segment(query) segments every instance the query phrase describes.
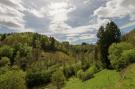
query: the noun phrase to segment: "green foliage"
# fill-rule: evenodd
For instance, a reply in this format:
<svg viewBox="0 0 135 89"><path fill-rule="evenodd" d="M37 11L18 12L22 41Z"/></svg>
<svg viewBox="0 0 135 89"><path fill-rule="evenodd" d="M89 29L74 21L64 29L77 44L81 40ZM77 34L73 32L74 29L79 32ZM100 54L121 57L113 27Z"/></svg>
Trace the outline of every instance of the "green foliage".
<svg viewBox="0 0 135 89"><path fill-rule="evenodd" d="M49 62L47 63L48 66L55 65L56 64L64 65L65 64L75 63L75 58L71 56L68 55L60 51L55 51L55 52L44 52L41 54L41 58L42 60L46 60L46 62ZM47 59L47 60L46 59Z"/></svg>
<svg viewBox="0 0 135 89"><path fill-rule="evenodd" d="M64 69L64 74L66 78L68 78L76 74L75 73L73 66L65 66Z"/></svg>
<svg viewBox="0 0 135 89"><path fill-rule="evenodd" d="M32 39L33 33L29 32L24 32L26 33L14 33L6 34L6 38L1 42L4 43L6 45L14 46L15 45L19 43L23 44L27 44L30 45Z"/></svg>
<svg viewBox="0 0 135 89"><path fill-rule="evenodd" d="M77 73L77 77L82 80L82 77L84 73L83 70L79 70Z"/></svg>
<svg viewBox="0 0 135 89"><path fill-rule="evenodd" d="M14 61L13 59L13 55L14 49L11 47L6 45L1 47L0 48L0 57L6 57L10 58L10 64L12 65Z"/></svg>
<svg viewBox="0 0 135 89"><path fill-rule="evenodd" d="M81 68L81 64L79 63L74 64L70 65L64 66L63 72L64 70L64 74L67 79L71 77L76 75L78 70L82 69Z"/></svg>
<svg viewBox="0 0 135 89"><path fill-rule="evenodd" d="M15 64L16 64L22 68L24 71L29 63L30 65L30 63L32 60L32 47L31 47L26 44L22 45L24 44L19 43L15 45L14 46L14 50L15 48L14 53L14 58Z"/></svg>
<svg viewBox="0 0 135 89"><path fill-rule="evenodd" d="M38 86L43 85L41 84L46 84L50 82L50 77L51 73L47 71L38 71L34 72L28 72L26 76L27 86L31 88L31 87Z"/></svg>
<svg viewBox="0 0 135 89"><path fill-rule="evenodd" d="M88 69L92 63L90 59L89 58L87 59L88 58L84 59L81 61L82 67L82 68L84 71Z"/></svg>
<svg viewBox="0 0 135 89"><path fill-rule="evenodd" d="M10 59L7 57L2 57L0 60L0 67L5 66L10 64Z"/></svg>
<svg viewBox="0 0 135 89"><path fill-rule="evenodd" d="M111 45L109 49L109 58L112 65L112 66L118 70L125 67L129 64L133 62L134 62L135 58L134 54L135 56L135 51L133 45L129 43L127 43L121 42L123 43L116 44L116 43Z"/></svg>
<svg viewBox="0 0 135 89"><path fill-rule="evenodd" d="M5 71L9 71L10 69L9 67L16 69L20 68L21 69L26 72L26 82L28 87L31 88L35 88L39 87L43 85L45 86L49 84L50 85L52 85L52 83L59 88L60 86L61 88L63 84L62 81L64 79L65 81L65 77L68 79L72 77L72 76L76 76L79 69L80 70L82 68L86 71L93 62L92 61L94 60L92 54L93 56L94 45L85 44L83 45L70 45L69 42L65 42L61 43L56 40L52 37L50 37L50 38L44 35L41 35L37 33L31 33L27 32L25 33L19 33L5 34L6 37L2 40L1 39L0 49L2 50L0 56L1 57L0 62L2 63L2 67L0 69L1 70L0 72L2 75ZM6 59L2 57L7 57L9 58L12 65L10 66L5 66L8 64ZM61 70L60 74L57 73L57 69L61 69L60 72ZM56 78L58 77L56 76L64 76L61 80L61 77ZM51 75L52 77L52 78L53 81L51 81ZM10 49L12 49L12 52L10 52ZM56 81L53 80L54 79L56 79ZM61 81L60 83L57 81ZM5 50L6 48L6 51L2 51ZM10 54L12 55L7 55Z"/></svg>
<svg viewBox="0 0 135 89"><path fill-rule="evenodd" d="M83 81L85 81L93 77L93 76L97 71L98 73L98 68L97 70L96 66L92 66L87 70L86 71L80 70L78 71L77 76L79 78Z"/></svg>
<svg viewBox="0 0 135 89"><path fill-rule="evenodd" d="M0 68L0 75L6 73L4 72L10 71L10 66L3 66L1 67Z"/></svg>
<svg viewBox="0 0 135 89"><path fill-rule="evenodd" d="M19 52L21 57L26 57L26 56L31 54L32 50L32 47L31 47L26 44L23 44L19 43L15 45L14 46L15 51L16 55L18 51Z"/></svg>
<svg viewBox="0 0 135 89"><path fill-rule="evenodd" d="M35 48L40 48L40 35L37 33L36 32L33 36L32 41L32 47Z"/></svg>
<svg viewBox="0 0 135 89"><path fill-rule="evenodd" d="M120 60L127 60L127 63L131 63L135 62L135 50L133 49L129 49L131 50L127 50L122 53L122 59Z"/></svg>
<svg viewBox="0 0 135 89"><path fill-rule="evenodd" d="M102 26L100 28L97 34L98 39L98 43L100 51L100 58L104 66L104 67L109 68L110 66L110 62L108 58L108 50L110 45L115 42L119 42L121 37L120 29L118 28L116 24L112 21L108 23L105 28Z"/></svg>
<svg viewBox="0 0 135 89"><path fill-rule="evenodd" d="M25 73L19 70L10 70L12 71L8 71L5 73L0 75L0 89L27 89L25 81Z"/></svg>
<svg viewBox="0 0 135 89"><path fill-rule="evenodd" d="M0 40L2 41L6 38L6 34L2 34Z"/></svg>
<svg viewBox="0 0 135 89"><path fill-rule="evenodd" d="M27 84L29 88L42 85L43 84L48 84L51 80L52 71L46 68L46 62L44 61L38 61L36 62L31 65L31 69L27 70L26 78Z"/></svg>
<svg viewBox="0 0 135 89"><path fill-rule="evenodd" d="M8 46L5 45L5 46L0 47L0 57L7 57L12 58L13 56L13 51L14 49L12 47Z"/></svg>
<svg viewBox="0 0 135 89"><path fill-rule="evenodd" d="M43 36L41 38L40 44L41 42L41 48L45 51L49 50L49 45L51 41L47 38L49 37Z"/></svg>
<svg viewBox="0 0 135 89"><path fill-rule="evenodd" d="M48 50L52 51L56 51L56 42L54 38L52 37L50 37L51 44L50 45L50 49Z"/></svg>
<svg viewBox="0 0 135 89"><path fill-rule="evenodd" d="M82 45L88 45L88 43L83 42Z"/></svg>
<svg viewBox="0 0 135 89"><path fill-rule="evenodd" d="M52 81L53 85L57 87L57 89L61 89L65 82L65 77L62 71L60 69L58 70L52 74Z"/></svg>

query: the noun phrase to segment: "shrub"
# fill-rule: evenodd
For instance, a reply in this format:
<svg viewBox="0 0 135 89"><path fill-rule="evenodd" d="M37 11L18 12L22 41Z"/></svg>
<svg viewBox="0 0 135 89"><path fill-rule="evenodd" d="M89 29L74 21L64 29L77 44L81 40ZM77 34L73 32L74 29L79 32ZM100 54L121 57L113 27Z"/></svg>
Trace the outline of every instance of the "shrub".
<svg viewBox="0 0 135 89"><path fill-rule="evenodd" d="M0 89L27 89L25 81L25 73L21 71L17 70L11 70L13 71L9 71L5 73L0 75Z"/></svg>
<svg viewBox="0 0 135 89"><path fill-rule="evenodd" d="M82 67L81 63L77 63L73 65L74 70L75 74L76 76L77 74L77 73Z"/></svg>
<svg viewBox="0 0 135 89"><path fill-rule="evenodd" d="M19 43L15 45L14 46L14 50L15 48L14 52L17 54L18 51L20 56L21 57L26 57L27 55L31 55L32 49L32 47L31 47L26 44L23 44Z"/></svg>
<svg viewBox="0 0 135 89"><path fill-rule="evenodd" d="M88 72L94 74L98 72L99 71L97 67L94 65L90 67L87 71Z"/></svg>
<svg viewBox="0 0 135 89"><path fill-rule="evenodd" d="M14 61L13 60L13 53L14 49L12 47L8 46L4 45L6 46L2 46L0 49L0 57L6 57L10 58L10 62L12 65Z"/></svg>
<svg viewBox="0 0 135 89"><path fill-rule="evenodd" d="M46 65L47 67L46 63L47 65L46 60L39 60L37 61L32 64L31 63L31 68L27 70L26 78L28 87L32 88L31 87L39 86L43 84L48 84L51 80L51 76L55 69L54 69L52 65L52 68L47 68Z"/></svg>
<svg viewBox="0 0 135 89"><path fill-rule="evenodd" d="M127 50L122 53L122 58L126 60L131 63L134 62L135 62L135 50L133 49L129 49L131 50Z"/></svg>
<svg viewBox="0 0 135 89"><path fill-rule="evenodd" d="M130 50L126 50L122 52L121 57L120 57L118 61L117 59L117 63L119 64L115 65L115 68L120 69L124 68L125 67L131 63L135 62L135 50L131 49Z"/></svg>
<svg viewBox="0 0 135 89"><path fill-rule="evenodd" d="M72 66L65 66L63 72L64 70L64 74L66 78L68 78L76 74L75 73L75 72Z"/></svg>
<svg viewBox="0 0 135 89"><path fill-rule="evenodd" d="M4 74L5 72L10 71L10 66L3 66L1 67L0 68L0 75Z"/></svg>
<svg viewBox="0 0 135 89"><path fill-rule="evenodd" d="M10 61L8 57L2 57L0 60L0 67L5 66L10 64Z"/></svg>
<svg viewBox="0 0 135 89"><path fill-rule="evenodd" d="M62 71L60 70L57 71L52 74L52 81L53 85L57 87L57 89L61 89L65 82L65 77Z"/></svg>
<svg viewBox="0 0 135 89"><path fill-rule="evenodd" d="M82 65L82 69L85 71L90 67L90 63L91 63L89 58L86 58L81 61Z"/></svg>
<svg viewBox="0 0 135 89"><path fill-rule="evenodd" d="M26 78L27 86L30 88L36 86L37 86L51 82L50 81L51 73L47 71L43 70L45 71L40 70L42 71L37 71L29 72L27 73Z"/></svg>
<svg viewBox="0 0 135 89"><path fill-rule="evenodd" d="M77 72L77 77L82 80L82 77L83 73L84 73L82 69Z"/></svg>
<svg viewBox="0 0 135 89"><path fill-rule="evenodd" d="M66 78L69 78L75 75L77 75L77 71L81 69L81 64L79 63L75 63L77 64L69 65L65 66L63 71Z"/></svg>
<svg viewBox="0 0 135 89"><path fill-rule="evenodd" d="M120 70L125 67L132 62L134 62L135 60L135 52L134 48L131 44L127 43L122 43L124 42L117 44L112 44L112 45L109 49L109 58L113 68L118 69L116 70Z"/></svg>
<svg viewBox="0 0 135 89"><path fill-rule="evenodd" d="M84 71L82 70L78 71L77 76L79 78L83 81L85 81L93 77L94 74L98 71L96 67L97 66L93 66L88 69L89 70Z"/></svg>

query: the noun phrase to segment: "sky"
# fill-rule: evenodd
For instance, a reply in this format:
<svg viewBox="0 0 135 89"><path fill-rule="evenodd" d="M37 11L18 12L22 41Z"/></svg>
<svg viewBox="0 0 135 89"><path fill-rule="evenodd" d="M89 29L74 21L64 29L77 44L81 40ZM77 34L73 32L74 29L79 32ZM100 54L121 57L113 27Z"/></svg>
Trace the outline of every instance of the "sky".
<svg viewBox="0 0 135 89"><path fill-rule="evenodd" d="M68 41L73 44L79 44L83 42L91 43L95 43L97 41L96 34L98 30L101 25L105 25L109 20L113 20L119 27L120 28L122 33L128 32L135 28L135 0L0 0L0 33L22 32L35 32L49 36L54 36L57 40L62 41Z"/></svg>

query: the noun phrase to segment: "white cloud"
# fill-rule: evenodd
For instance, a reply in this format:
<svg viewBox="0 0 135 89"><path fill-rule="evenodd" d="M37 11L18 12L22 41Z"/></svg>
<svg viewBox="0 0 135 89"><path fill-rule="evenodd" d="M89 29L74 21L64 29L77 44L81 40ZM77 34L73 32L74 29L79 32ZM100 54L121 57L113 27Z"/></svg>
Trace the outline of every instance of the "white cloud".
<svg viewBox="0 0 135 89"><path fill-rule="evenodd" d="M44 14L34 9L30 10L29 9L27 10L30 14L31 13L36 16L40 18L43 18L44 16Z"/></svg>
<svg viewBox="0 0 135 89"><path fill-rule="evenodd" d="M67 24L64 22L68 20L68 13L74 10L75 8L71 6L69 6L71 5L67 3L69 2L56 2L54 3L50 3L49 8L49 16L51 20L51 22L49 28L49 29L55 33L63 33L67 32L65 31L72 28Z"/></svg>
<svg viewBox="0 0 135 89"><path fill-rule="evenodd" d="M21 0L0 0L0 25L3 26L13 29L22 28L24 27L24 22L23 18L24 14L21 12L25 10L24 9L21 3L22 3Z"/></svg>
<svg viewBox="0 0 135 89"><path fill-rule="evenodd" d="M120 24L121 28L126 28L130 26L134 26L135 24L132 22L135 21L135 1L133 0L0 0L0 27L6 27L4 28L12 29L18 32L33 31L51 36L55 36L57 39L62 40L67 40L71 42L72 43L77 43L85 41L88 42L95 42L96 40L96 31L97 33L99 27L104 24L108 22L108 18L115 19L125 18L127 16L131 17L126 21L129 21L129 23L125 22L123 22L125 24ZM4 29L0 28L1 31L1 29L3 30ZM122 22L118 22L121 23L123 23Z"/></svg>
<svg viewBox="0 0 135 89"><path fill-rule="evenodd" d="M135 8L134 4L135 6L135 1L133 0L109 0L106 4L105 6L101 7L96 10L95 9L94 15L99 17L100 18L121 18L129 15L130 16L135 15Z"/></svg>

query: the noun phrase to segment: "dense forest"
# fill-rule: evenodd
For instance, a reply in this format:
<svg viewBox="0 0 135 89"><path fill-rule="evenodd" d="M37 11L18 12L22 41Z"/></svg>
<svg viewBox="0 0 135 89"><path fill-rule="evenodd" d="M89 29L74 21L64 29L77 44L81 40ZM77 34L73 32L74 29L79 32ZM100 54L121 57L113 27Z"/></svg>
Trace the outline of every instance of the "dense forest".
<svg viewBox="0 0 135 89"><path fill-rule="evenodd" d="M96 44L91 44L85 43L85 42L80 45L73 45L66 41L65 42L61 42L57 41L54 37L47 37L47 36L36 33L29 32L19 33L0 34L0 89L71 89L71 88L67 88L65 87L68 81L72 78L76 78L80 80L81 82L85 82L94 78L95 74L97 74L106 69L110 71L111 70L115 70L120 73L131 64L135 63L135 30L133 30L129 33L125 34L121 34L119 27L112 21L111 21L105 26L101 26L98 31L97 36L98 40ZM103 88L92 88L95 89L114 89L112 88L105 88L101 87ZM117 89L126 89L128 88L123 88L119 87L121 88L114 88ZM86 89L84 88L79 88L82 89ZM130 89L134 89L135 87L133 88ZM90 86L89 89L91 89Z"/></svg>

